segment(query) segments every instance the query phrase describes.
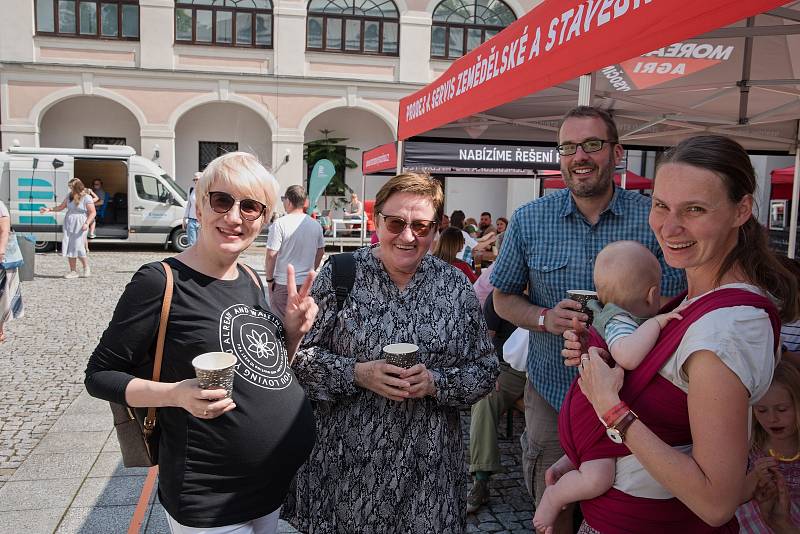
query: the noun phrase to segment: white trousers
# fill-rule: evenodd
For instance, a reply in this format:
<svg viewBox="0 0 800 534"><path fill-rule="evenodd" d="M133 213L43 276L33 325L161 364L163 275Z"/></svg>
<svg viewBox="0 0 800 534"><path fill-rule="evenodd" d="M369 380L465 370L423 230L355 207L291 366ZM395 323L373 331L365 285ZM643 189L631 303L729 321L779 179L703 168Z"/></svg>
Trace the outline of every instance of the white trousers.
<svg viewBox="0 0 800 534"><path fill-rule="evenodd" d="M256 519L242 523L235 524L218 527L198 528L185 526L179 523L165 511L171 534L276 534L277 530L280 508L274 511L274 512Z"/></svg>

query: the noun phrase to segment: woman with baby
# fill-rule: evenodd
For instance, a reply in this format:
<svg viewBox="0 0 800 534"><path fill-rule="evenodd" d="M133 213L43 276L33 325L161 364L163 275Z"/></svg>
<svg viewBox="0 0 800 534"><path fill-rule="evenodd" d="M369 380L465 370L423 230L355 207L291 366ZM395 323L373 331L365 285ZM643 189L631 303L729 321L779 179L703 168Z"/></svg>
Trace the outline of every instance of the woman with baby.
<svg viewBox="0 0 800 534"><path fill-rule="evenodd" d="M663 155L655 177L650 223L669 266L686 270L688 293L672 301L656 316L658 297L634 273L647 259L630 244L611 251L611 268L595 265L595 279L599 297L607 306L596 316L586 352L584 331L566 331L565 364L579 365L580 376L566 397L559 420L559 433L566 455L547 472L546 508L558 510L567 502L580 500L585 520L579 533L679 532L683 534L738 532L735 516L746 474L750 406L768 390L776 360L780 323L800 316L797 279L780 264L768 247L766 233L752 214L756 179L749 157L739 144L723 136L700 136L685 140ZM542 533L550 530L552 512L537 512L537 527ZM623 261L632 254L639 261Z"/></svg>

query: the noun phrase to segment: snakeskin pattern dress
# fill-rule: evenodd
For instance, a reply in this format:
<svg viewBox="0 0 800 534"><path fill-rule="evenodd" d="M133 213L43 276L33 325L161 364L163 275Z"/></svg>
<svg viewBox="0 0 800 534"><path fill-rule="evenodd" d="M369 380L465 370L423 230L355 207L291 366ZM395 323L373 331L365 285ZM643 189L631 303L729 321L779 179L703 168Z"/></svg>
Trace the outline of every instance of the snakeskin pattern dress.
<svg viewBox="0 0 800 534"><path fill-rule="evenodd" d="M464 532L466 521L467 476L462 442L459 408L476 402L493 389L499 365L475 293L463 273L435 257L426 254L411 281L401 292L391 280L373 251L374 246L356 250L356 281L342 311L337 313L330 264L324 266L311 291L320 308L315 324L306 336L292 365L296 376L312 400L317 422L317 444L297 478L297 508L292 523L302 532L310 534L346 533L375 534L396 533L435 534ZM434 373L437 396L396 402L354 385L354 363L382 359L381 347L396 342L412 342L420 347L418 359Z"/></svg>

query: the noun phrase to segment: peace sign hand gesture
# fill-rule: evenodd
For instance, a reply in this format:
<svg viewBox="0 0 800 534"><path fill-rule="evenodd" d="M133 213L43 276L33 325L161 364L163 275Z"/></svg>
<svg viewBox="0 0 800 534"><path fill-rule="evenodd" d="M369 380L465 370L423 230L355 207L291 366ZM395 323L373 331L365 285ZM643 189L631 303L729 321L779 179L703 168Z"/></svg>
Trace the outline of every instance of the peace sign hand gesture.
<svg viewBox="0 0 800 534"><path fill-rule="evenodd" d="M309 294L316 275L315 271L310 271L299 291L297 290L294 266L290 263L287 267L287 301L283 323L286 331L287 341L287 350L290 363L303 337L310 330L317 315L318 307L314 300Z"/></svg>

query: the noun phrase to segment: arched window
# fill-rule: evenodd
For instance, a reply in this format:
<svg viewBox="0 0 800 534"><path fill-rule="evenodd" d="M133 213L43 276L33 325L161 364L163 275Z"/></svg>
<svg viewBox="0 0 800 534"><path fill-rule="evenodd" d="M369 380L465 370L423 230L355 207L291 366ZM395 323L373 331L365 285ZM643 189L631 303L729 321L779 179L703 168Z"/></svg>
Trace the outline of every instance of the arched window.
<svg viewBox="0 0 800 534"><path fill-rule="evenodd" d="M311 0L308 5L307 50L316 51L387 55L398 55L399 29L399 14L396 6L392 0Z"/></svg>
<svg viewBox="0 0 800 534"><path fill-rule="evenodd" d="M271 0L175 0L175 42L180 43L226 46L266 48L271 48L273 44L273 8Z"/></svg>
<svg viewBox="0 0 800 534"><path fill-rule="evenodd" d="M433 17L431 51L431 57L435 58L452 59L460 57L469 52L498 33L517 19L514 13L502 0L444 0L434 8Z"/></svg>

